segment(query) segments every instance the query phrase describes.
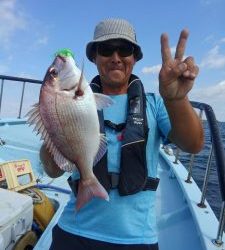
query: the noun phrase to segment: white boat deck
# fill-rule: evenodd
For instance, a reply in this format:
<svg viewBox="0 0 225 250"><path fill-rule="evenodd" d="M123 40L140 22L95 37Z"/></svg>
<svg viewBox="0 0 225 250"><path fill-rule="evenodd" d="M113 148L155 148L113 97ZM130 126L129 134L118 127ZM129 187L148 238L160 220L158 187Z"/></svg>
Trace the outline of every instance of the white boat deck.
<svg viewBox="0 0 225 250"><path fill-rule="evenodd" d="M160 183L159 188L157 191L157 209L158 217L159 239L160 249L180 249L184 250L193 249L199 250L204 249L216 250L217 249L223 249L223 247L217 247L212 242L216 237L217 233L218 221L215 215L206 200L206 208L201 208L197 206L201 198L201 193L195 182L192 179L192 184L186 183L185 181L187 177L187 171L179 161L177 165L173 164L175 156L166 155L162 149L161 154L159 167Z"/></svg>

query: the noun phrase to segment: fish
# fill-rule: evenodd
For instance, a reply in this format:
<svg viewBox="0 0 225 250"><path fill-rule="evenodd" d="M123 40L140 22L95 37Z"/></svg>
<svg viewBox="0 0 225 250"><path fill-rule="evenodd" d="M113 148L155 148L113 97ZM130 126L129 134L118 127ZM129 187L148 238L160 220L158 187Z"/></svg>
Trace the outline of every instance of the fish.
<svg viewBox="0 0 225 250"><path fill-rule="evenodd" d="M65 49L57 53L52 64L51 64L46 73L40 90L39 101L28 113L27 123L34 126L34 131L41 135L41 138L57 164L63 171L71 172L75 170L79 171L80 177L76 202L76 211L78 211L95 196L108 201L109 197L107 192L97 179L93 172L93 166L100 160L107 150L107 141L105 136L100 133L100 128L97 111L113 104L112 98L103 94L93 92L84 76L83 69L81 71L76 64L71 50Z"/></svg>

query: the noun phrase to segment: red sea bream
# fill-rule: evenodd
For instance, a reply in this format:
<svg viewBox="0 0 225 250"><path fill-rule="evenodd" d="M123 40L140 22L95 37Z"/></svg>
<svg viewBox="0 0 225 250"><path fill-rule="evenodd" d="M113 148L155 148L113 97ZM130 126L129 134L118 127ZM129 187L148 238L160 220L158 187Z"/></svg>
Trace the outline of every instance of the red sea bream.
<svg viewBox="0 0 225 250"><path fill-rule="evenodd" d="M106 139L100 132L97 110L112 104L111 99L105 95L93 93L88 83L80 70L76 65L72 55L69 51L58 53L54 61L47 71L40 92L39 103L35 105L33 109L28 114L28 124L35 124L35 130L42 135L46 147L52 155L54 160L61 169L71 172L73 170L78 169L80 176L76 205L77 211L88 202L93 197L99 197L106 200L109 199L107 192L98 181L94 174L92 169L94 163L101 159L106 150Z"/></svg>

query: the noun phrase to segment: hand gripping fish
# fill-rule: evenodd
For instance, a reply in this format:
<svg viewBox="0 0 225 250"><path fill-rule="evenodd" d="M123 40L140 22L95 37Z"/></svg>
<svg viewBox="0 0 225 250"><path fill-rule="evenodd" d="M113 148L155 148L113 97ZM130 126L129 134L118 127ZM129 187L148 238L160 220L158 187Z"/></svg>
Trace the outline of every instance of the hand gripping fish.
<svg viewBox="0 0 225 250"><path fill-rule="evenodd" d="M41 134L41 139L43 139L47 149L49 150L58 166L65 171L71 172L73 170L78 169L80 176L76 205L77 211L95 196L107 200L109 199L108 194L104 188L99 182L95 176L92 169L94 164L100 160L106 151L106 138L100 132L97 110L109 106L113 103L110 97L100 94L93 93L83 74L76 65L70 50L63 50L57 54L54 61L47 71L40 92L39 103L34 105L34 108L27 113L29 125L35 124L34 130Z"/></svg>

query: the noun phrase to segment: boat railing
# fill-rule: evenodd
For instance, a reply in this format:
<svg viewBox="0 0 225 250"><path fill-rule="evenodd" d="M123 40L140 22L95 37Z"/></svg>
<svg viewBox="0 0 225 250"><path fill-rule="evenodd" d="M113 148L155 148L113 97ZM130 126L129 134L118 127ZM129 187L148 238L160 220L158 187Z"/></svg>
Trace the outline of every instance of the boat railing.
<svg viewBox="0 0 225 250"><path fill-rule="evenodd" d="M192 101L191 103L194 109L199 109L199 116L201 120L204 112L207 121L211 138L211 145L206 168L202 189L201 201L197 205L201 208L206 208L205 202L206 194L212 161L212 157L214 154L217 171L221 196L222 200L220 213L218 230L216 238L213 242L216 246L221 246L223 243L222 239L225 222L225 155L224 148L220 131L214 112L211 106L207 104L203 103L197 102ZM194 163L195 154L191 154L189 164L187 177L186 182L191 184L192 170ZM178 162L181 150L178 148L176 148L175 160L174 163L177 164Z"/></svg>
<svg viewBox="0 0 225 250"><path fill-rule="evenodd" d="M213 241L215 245L220 246L223 244L222 238L223 236L223 232L225 221L225 156L224 149L218 124L215 115L211 106L207 104L203 103L195 102L192 101L191 103L194 108L200 110L199 115L201 119L204 111L208 123L211 136L211 147L206 169L206 172L204 177L204 181L202 189L202 196L198 206L204 208L205 206L205 200L210 170L212 160L212 156L214 153L216 164L221 196L222 198L222 202L220 216L219 221L218 232L215 240ZM3 94L5 81L12 81L21 82L22 84L20 103L20 106L18 116L20 120L21 116L23 105L23 100L25 89L26 84L33 83L42 84L42 81L40 80L31 79L19 77L15 77L3 75L0 75L1 84L0 95L0 120L1 118L1 113ZM192 171L195 155L193 154L190 159L188 174L186 182L191 184ZM177 147L174 164L178 163L179 155L181 150Z"/></svg>
<svg viewBox="0 0 225 250"><path fill-rule="evenodd" d="M20 101L19 112L17 117L20 118L21 118L22 111L23 105L24 96L25 88L26 84L29 83L42 84L42 81L40 80L31 79L27 78L17 77L12 76L0 75L1 84L0 97L0 117L1 119L2 102L4 89L5 81L11 81L18 82L22 83L21 96Z"/></svg>

